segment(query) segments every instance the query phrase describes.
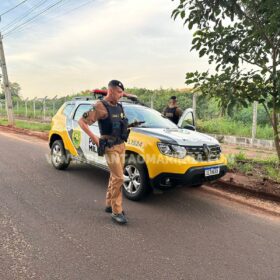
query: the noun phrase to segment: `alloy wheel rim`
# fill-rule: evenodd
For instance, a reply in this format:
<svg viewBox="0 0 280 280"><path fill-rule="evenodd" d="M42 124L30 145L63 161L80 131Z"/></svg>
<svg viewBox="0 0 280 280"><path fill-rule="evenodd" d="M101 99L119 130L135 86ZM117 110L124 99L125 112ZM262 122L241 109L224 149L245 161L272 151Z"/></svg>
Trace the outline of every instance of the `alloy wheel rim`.
<svg viewBox="0 0 280 280"><path fill-rule="evenodd" d="M59 145L55 145L52 151L52 160L55 165L56 166L57 166L62 163L62 158L63 156L61 148Z"/></svg>
<svg viewBox="0 0 280 280"><path fill-rule="evenodd" d="M123 185L126 191L131 194L135 194L139 190L141 183L141 178L139 170L134 166L132 165L127 165L124 170L124 183Z"/></svg>

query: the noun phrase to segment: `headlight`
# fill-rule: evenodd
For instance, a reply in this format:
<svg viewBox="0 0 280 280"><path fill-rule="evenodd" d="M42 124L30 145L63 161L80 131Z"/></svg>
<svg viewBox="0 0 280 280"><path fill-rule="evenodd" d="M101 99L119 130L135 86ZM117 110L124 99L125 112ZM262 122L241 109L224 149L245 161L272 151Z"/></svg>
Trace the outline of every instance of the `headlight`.
<svg viewBox="0 0 280 280"><path fill-rule="evenodd" d="M158 147L161 153L165 155L180 158L184 158L186 155L186 151L185 147L180 146L176 145L172 145L164 143L158 143Z"/></svg>

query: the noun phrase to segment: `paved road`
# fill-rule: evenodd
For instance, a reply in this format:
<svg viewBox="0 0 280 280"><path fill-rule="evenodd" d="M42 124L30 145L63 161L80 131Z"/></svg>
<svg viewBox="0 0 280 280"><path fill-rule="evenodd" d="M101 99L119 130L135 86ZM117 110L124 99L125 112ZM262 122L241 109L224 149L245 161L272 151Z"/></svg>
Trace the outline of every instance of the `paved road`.
<svg viewBox="0 0 280 280"><path fill-rule="evenodd" d="M45 141L0 132L0 279L68 279L185 279L247 279L280 279L280 222L263 216L254 215L241 206L231 206L229 202L221 202L217 198L206 195L201 190L179 189L160 195L151 196L144 202L136 203L124 199L125 209L128 214L129 222L128 226L120 226L112 223L109 215L102 211L108 174L88 166L73 165L66 171L56 171L48 162L46 156L49 150Z"/></svg>

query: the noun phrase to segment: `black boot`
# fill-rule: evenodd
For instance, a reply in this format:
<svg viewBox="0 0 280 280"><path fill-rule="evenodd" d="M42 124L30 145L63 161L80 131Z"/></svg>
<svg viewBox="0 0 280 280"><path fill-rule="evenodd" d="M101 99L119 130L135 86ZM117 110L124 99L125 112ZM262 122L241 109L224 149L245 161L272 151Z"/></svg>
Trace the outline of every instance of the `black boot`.
<svg viewBox="0 0 280 280"><path fill-rule="evenodd" d="M112 207L110 206L106 206L105 208L105 212L108 213L112 213ZM126 212L122 211L122 214L125 215L125 213Z"/></svg>
<svg viewBox="0 0 280 280"><path fill-rule="evenodd" d="M112 207L110 206L106 206L105 211L107 213L112 213Z"/></svg>
<svg viewBox="0 0 280 280"><path fill-rule="evenodd" d="M120 224L126 224L127 222L127 220L124 214L123 213L115 214L113 212L111 216L113 220L114 221Z"/></svg>

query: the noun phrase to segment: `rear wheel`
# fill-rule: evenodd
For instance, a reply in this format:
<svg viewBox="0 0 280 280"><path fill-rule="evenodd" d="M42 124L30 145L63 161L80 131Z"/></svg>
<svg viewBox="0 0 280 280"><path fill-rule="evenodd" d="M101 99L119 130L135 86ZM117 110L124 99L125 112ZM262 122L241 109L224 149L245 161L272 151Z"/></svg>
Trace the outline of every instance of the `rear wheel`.
<svg viewBox="0 0 280 280"><path fill-rule="evenodd" d="M147 172L146 167L144 163L142 158L140 156L130 155L125 164L124 171L124 177L123 192L126 197L131 200L138 201L144 198L148 193L150 189L149 181Z"/></svg>
<svg viewBox="0 0 280 280"><path fill-rule="evenodd" d="M70 160L67 155L62 141L61 140L57 140L52 144L51 151L51 159L53 166L57 169L62 170L66 169L69 165L70 164Z"/></svg>

